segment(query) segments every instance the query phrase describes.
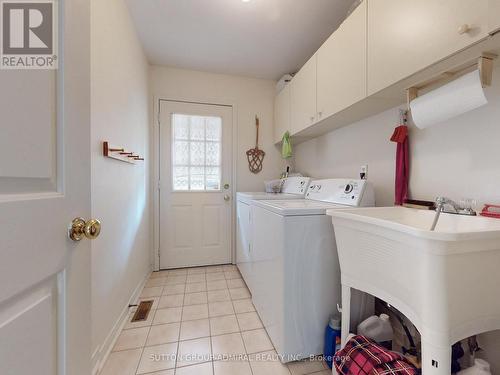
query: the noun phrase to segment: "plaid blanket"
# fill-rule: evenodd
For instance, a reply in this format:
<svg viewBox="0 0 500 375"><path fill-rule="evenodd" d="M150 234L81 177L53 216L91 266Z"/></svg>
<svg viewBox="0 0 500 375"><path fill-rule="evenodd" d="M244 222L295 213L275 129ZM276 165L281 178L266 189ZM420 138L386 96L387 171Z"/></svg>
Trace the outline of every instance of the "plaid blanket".
<svg viewBox="0 0 500 375"><path fill-rule="evenodd" d="M349 340L344 348L336 353L334 365L339 374L348 375L416 375L417 371L412 365L407 362L403 356L395 352L390 351L378 345L373 341L366 337L358 335Z"/></svg>

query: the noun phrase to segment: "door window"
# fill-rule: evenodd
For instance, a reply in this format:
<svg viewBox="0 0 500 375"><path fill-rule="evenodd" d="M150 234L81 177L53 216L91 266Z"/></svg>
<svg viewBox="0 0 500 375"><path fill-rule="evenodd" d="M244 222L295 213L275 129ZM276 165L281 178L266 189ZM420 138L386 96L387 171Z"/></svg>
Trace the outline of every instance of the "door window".
<svg viewBox="0 0 500 375"><path fill-rule="evenodd" d="M221 117L199 116L173 113L172 118L172 186L174 191L219 191L221 188L221 175L222 121Z"/></svg>

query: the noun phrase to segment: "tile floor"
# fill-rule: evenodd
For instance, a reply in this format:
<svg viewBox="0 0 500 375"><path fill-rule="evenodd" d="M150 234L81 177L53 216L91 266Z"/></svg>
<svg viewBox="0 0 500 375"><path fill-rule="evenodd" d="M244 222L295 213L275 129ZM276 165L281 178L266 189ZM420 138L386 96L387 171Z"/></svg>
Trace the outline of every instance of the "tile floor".
<svg viewBox="0 0 500 375"><path fill-rule="evenodd" d="M146 321L130 323L133 310L100 375L134 375L138 374L165 375L301 375L307 374L324 375L332 373L321 360L296 362L284 365L279 362L271 342L250 299L250 294L236 267L232 265L225 265L153 272L142 292L140 299L154 300L153 308Z"/></svg>

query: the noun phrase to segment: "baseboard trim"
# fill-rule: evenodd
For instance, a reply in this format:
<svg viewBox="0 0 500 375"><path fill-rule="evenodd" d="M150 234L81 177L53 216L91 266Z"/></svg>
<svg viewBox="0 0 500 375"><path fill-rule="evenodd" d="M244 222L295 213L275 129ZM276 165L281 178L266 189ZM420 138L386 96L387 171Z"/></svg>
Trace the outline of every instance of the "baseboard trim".
<svg viewBox="0 0 500 375"><path fill-rule="evenodd" d="M123 328L126 323L126 319L129 313L129 305L137 302L143 288L150 276L151 272L150 270L137 286L131 296L128 302L124 307L119 317L106 337L104 341L92 354L91 360L92 368L92 375L98 375L102 369Z"/></svg>

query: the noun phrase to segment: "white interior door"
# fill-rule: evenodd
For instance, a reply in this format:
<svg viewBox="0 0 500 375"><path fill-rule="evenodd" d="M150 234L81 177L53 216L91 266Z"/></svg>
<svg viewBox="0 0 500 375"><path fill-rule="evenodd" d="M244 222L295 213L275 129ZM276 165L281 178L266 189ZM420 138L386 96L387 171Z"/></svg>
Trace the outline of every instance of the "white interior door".
<svg viewBox="0 0 500 375"><path fill-rule="evenodd" d="M59 71L37 70L0 70L0 309L0 374L5 375L42 375L65 374L83 375L90 373L90 281L90 247L88 241L72 242L67 237L68 223L77 216L89 217L90 211L90 132L89 25L89 1L60 3L59 38L70 42L59 49Z"/></svg>
<svg viewBox="0 0 500 375"><path fill-rule="evenodd" d="M232 107L226 106L167 101L160 101L160 183L159 187L160 217L160 268L165 269L170 268L227 263L231 262L232 166Z"/></svg>

